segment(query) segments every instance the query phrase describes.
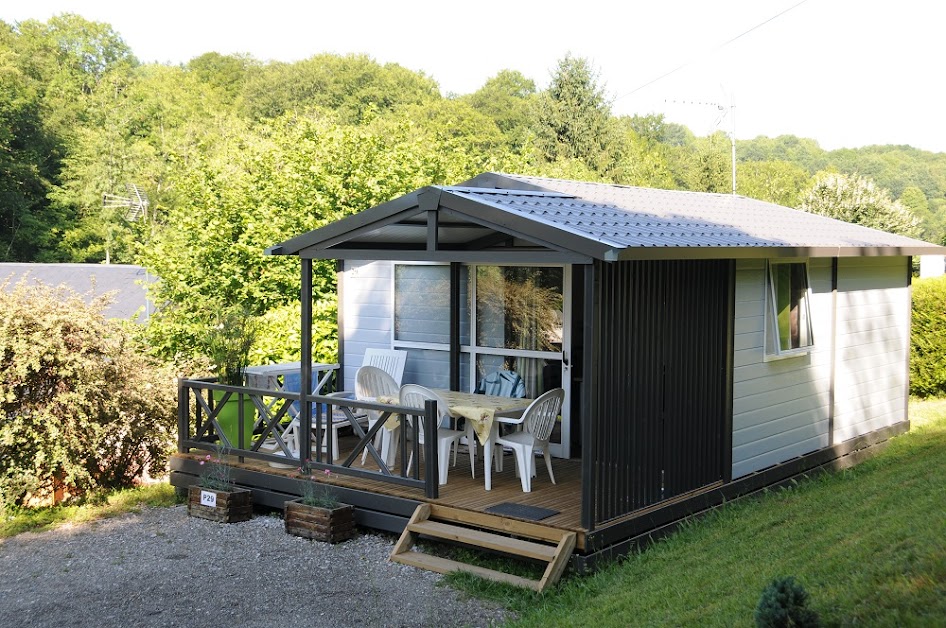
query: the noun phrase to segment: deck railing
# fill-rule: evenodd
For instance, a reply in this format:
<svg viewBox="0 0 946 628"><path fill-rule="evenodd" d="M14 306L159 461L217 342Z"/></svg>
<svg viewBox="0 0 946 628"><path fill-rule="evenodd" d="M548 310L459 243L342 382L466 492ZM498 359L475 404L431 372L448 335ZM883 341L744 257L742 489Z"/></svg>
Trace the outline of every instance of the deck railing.
<svg viewBox="0 0 946 628"><path fill-rule="evenodd" d="M183 454L196 450L221 451L243 462L247 459L301 467L306 460L309 468L422 489L427 498L438 498L438 456L435 437L426 438L422 445L419 436L421 423L426 434L436 435L439 421L435 402L428 401L424 409L413 408L319 395L219 384L213 379L179 379L178 451ZM398 420L402 435L399 446L401 465L394 471L374 446L375 436L391 416ZM332 459L334 431L330 419L336 409L341 410L358 441L351 452L338 461ZM226 435L217 418L230 399L238 399L235 443ZM281 434L290 420L299 420L299 455L291 450ZM254 417L252 434L245 434L245 400L252 400ZM366 430L358 417L368 411L379 412L379 418ZM366 451L378 468L352 466ZM275 444L279 451L271 453L259 450L264 443ZM412 454L415 462L409 474L404 463ZM420 464L422 447L425 465Z"/></svg>

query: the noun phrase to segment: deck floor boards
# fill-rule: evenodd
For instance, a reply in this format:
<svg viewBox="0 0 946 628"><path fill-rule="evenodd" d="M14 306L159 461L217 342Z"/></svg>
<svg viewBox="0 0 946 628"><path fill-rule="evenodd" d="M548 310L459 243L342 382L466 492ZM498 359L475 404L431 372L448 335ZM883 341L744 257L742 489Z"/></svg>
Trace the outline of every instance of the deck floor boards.
<svg viewBox="0 0 946 628"><path fill-rule="evenodd" d="M537 457L537 477L533 478L531 493L524 493L516 473L514 456L507 451L502 472L492 471L492 490L486 491L484 487L483 460L481 455L477 456L476 478L471 477L469 457L461 447L456 466L450 466L447 484L439 487L439 498L435 500L427 499L421 490L338 473L333 475L332 483L349 488L482 512L492 506L505 502L539 507L559 511L555 514L536 523L577 532L583 536L584 530L580 524L581 471L580 460L568 460L553 458L553 469L557 484L551 484L543 461ZM274 468L264 462L245 459L243 466L275 475L296 476L297 469ZM340 441L342 460L354 445L354 439L343 437ZM359 458L351 467L362 469L377 469L370 457L363 467Z"/></svg>

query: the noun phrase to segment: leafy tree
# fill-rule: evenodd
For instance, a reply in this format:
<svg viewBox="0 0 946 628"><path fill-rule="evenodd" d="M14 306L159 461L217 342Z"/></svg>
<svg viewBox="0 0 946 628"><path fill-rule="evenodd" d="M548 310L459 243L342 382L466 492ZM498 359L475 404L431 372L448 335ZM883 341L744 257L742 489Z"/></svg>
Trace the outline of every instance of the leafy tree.
<svg viewBox="0 0 946 628"><path fill-rule="evenodd" d="M502 70L496 76L489 78L482 87L471 95L462 98L478 111L490 117L506 137L511 146L516 149L522 147L529 138L533 121L534 103L536 91L535 83L517 71L509 70Z"/></svg>
<svg viewBox="0 0 946 628"><path fill-rule="evenodd" d="M922 227L922 236L926 241L936 243L942 242L946 236L946 213L935 213L931 208L928 200L922 190L914 185L905 188L899 200L901 204L915 215L920 220Z"/></svg>
<svg viewBox="0 0 946 628"><path fill-rule="evenodd" d="M806 211L889 232L916 238L920 233L919 220L899 202L891 199L889 193L869 179L858 175L847 175L835 173L819 173L812 187L803 198L800 209Z"/></svg>
<svg viewBox="0 0 946 628"><path fill-rule="evenodd" d="M257 68L260 64L247 55L225 55L215 52L208 52L192 59L186 64L186 70L194 74L201 82L209 85L219 92L221 101L228 105L234 103L243 91L250 68Z"/></svg>
<svg viewBox="0 0 946 628"><path fill-rule="evenodd" d="M49 129L56 134L67 137L78 127L86 122L85 118L87 99L107 75L131 70L138 63L126 43L108 24L89 21L77 15L67 13L50 18L45 24L31 19L17 24L16 46L22 61L21 67L25 74L38 81L43 88L41 95L44 105L44 118Z"/></svg>
<svg viewBox="0 0 946 628"><path fill-rule="evenodd" d="M610 178L614 183L668 189L675 189L675 181L669 158L673 149L659 141L660 131L653 126L640 125L641 118L625 118L616 121L623 132L622 150L619 162L612 169ZM637 130L639 128L648 135L641 136Z"/></svg>
<svg viewBox="0 0 946 628"><path fill-rule="evenodd" d="M272 63L249 69L242 99L242 107L246 114L253 119L274 118L291 111L304 111L313 107L333 110L346 122L358 122L367 112L388 111L405 104L417 104L440 99L437 83L422 73L414 72L396 64L381 65L365 55L345 55L321 54L295 63Z"/></svg>
<svg viewBox="0 0 946 628"><path fill-rule="evenodd" d="M49 159L50 154L58 152L57 142L45 130L41 114L41 103L38 84L21 70L21 55L14 50L15 33L7 24L0 22L0 261L32 261L43 258L41 252L55 246L55 241L50 238L51 227L60 223L61 217L47 206L45 198L51 178L56 175L56 163Z"/></svg>
<svg viewBox="0 0 946 628"><path fill-rule="evenodd" d="M800 138L793 135L783 135L775 138L760 136L752 140L740 141L738 145L739 158L746 161L781 161L793 163L805 169L812 175L819 171L827 168L828 164L827 154L814 139Z"/></svg>
<svg viewBox="0 0 946 628"><path fill-rule="evenodd" d="M660 144L679 147L689 145L695 138L686 126L675 123L669 123L665 121L663 114L648 114L646 115L635 115L629 118L627 122L635 133L642 139L646 141L650 147L654 147Z"/></svg>
<svg viewBox="0 0 946 628"><path fill-rule="evenodd" d="M732 193L731 156L731 140L722 132L718 132L705 138L696 138L690 146L676 149L674 153L674 168L680 188L693 191L724 193Z"/></svg>
<svg viewBox="0 0 946 628"><path fill-rule="evenodd" d="M806 170L797 165L782 161L746 161L737 163L737 189L738 193L749 197L774 203L788 207L796 207L800 201L802 191L809 187L811 178Z"/></svg>
<svg viewBox="0 0 946 628"><path fill-rule="evenodd" d="M224 95L194 75L179 67L151 64L137 67L130 76L122 73L104 76L95 92L89 96L88 124L75 131L69 156L64 160L59 184L49 194L53 206L74 217L72 224L63 230L59 248L64 259L83 262L111 261L128 262L133 260L136 229L126 221L124 209L103 207L103 194L126 194L126 183L135 183L148 193L156 210L166 195L166 180L174 166L172 159L186 159L189 154L209 151L222 127L233 126L220 99Z"/></svg>

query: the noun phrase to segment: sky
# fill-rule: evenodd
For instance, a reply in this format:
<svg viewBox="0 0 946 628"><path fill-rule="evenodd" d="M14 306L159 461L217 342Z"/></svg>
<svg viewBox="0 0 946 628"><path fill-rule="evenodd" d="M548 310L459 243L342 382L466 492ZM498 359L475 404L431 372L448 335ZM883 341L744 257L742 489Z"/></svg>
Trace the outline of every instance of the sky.
<svg viewBox="0 0 946 628"><path fill-rule="evenodd" d="M203 0L148 2L100 0L6 0L0 8L0 20L11 23L69 12L112 25L142 62L183 63L206 52L247 53L259 60L296 61L324 52L366 54L381 63L396 63L434 78L445 95L472 93L503 69L518 70L544 89L558 63L567 53L590 61L616 115L661 113L667 121L685 124L698 136L721 130L740 139L788 134L814 139L826 150L881 144L905 144L935 152L946 152L946 126L942 120L944 94L942 30L946 24L946 4L937 0L654 0L648 2L493 0L463 2L414 0L286 1Z"/></svg>

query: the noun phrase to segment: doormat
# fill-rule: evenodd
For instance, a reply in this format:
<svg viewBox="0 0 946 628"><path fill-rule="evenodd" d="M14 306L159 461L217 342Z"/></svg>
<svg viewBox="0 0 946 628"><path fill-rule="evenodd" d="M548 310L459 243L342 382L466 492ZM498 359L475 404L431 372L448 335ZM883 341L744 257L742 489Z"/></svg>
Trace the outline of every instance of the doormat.
<svg viewBox="0 0 946 628"><path fill-rule="evenodd" d="M560 513L558 511L539 507L507 502L503 502L486 508L485 512L492 514L512 516L533 521L538 521Z"/></svg>

